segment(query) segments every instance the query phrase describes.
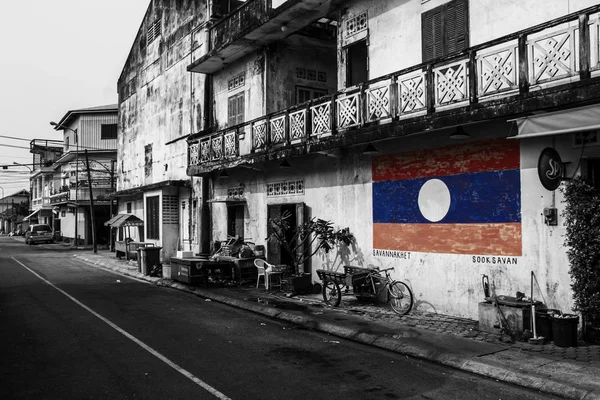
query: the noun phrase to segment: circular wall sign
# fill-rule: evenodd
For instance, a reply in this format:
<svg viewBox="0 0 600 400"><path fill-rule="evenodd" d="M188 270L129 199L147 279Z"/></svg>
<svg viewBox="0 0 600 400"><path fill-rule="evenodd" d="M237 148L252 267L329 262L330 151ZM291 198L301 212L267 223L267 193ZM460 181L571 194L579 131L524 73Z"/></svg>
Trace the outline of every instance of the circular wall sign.
<svg viewBox="0 0 600 400"><path fill-rule="evenodd" d="M564 166L558 153L554 148L549 147L542 150L538 162L538 174L541 182L545 189L553 191L558 188L562 179Z"/></svg>

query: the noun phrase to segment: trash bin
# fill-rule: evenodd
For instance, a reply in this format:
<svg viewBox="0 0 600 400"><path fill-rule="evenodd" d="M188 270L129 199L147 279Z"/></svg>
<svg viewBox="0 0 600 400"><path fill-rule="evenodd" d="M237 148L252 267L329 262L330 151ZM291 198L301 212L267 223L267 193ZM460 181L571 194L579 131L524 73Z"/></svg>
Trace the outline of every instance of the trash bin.
<svg viewBox="0 0 600 400"><path fill-rule="evenodd" d="M571 314L564 314L560 316L551 316L552 324L552 332L554 344L560 347L577 347L577 329L579 317Z"/></svg>
<svg viewBox="0 0 600 400"><path fill-rule="evenodd" d="M163 247L143 247L138 249L138 259L139 271L145 275L150 275L153 266L160 265L160 251Z"/></svg>
<svg viewBox="0 0 600 400"><path fill-rule="evenodd" d="M538 336L542 336L547 343L553 340L552 325L552 317L560 315L562 313L558 310L552 309L536 309L535 313L536 327L536 332Z"/></svg>

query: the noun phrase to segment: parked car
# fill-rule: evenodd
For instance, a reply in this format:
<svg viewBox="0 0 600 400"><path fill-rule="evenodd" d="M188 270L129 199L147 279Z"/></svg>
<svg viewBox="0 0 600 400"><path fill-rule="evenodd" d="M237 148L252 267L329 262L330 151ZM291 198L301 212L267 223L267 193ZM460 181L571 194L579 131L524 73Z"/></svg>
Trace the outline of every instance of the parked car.
<svg viewBox="0 0 600 400"><path fill-rule="evenodd" d="M33 224L28 227L25 233L25 243L30 245L36 243L53 243L55 240L54 233L50 226L46 224Z"/></svg>

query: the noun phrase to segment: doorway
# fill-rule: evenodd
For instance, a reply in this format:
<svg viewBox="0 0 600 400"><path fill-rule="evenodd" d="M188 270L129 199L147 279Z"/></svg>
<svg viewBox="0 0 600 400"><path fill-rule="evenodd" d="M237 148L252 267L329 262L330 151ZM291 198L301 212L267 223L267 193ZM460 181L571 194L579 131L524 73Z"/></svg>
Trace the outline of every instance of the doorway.
<svg viewBox="0 0 600 400"><path fill-rule="evenodd" d="M305 210L304 203L293 203L289 204L268 205L268 220L278 217L286 213L290 215L289 219L290 229L286 234L286 239L291 240L296 232L296 227L303 224L304 220L304 214ZM293 257L276 241L269 238L267 242L267 261L273 264L283 264L293 266ZM270 237L271 229L269 224L267 231ZM300 248L296 251L302 253L304 249ZM307 271L305 266L300 266L303 268Z"/></svg>
<svg viewBox="0 0 600 400"><path fill-rule="evenodd" d="M243 240L244 238L244 205L237 204L239 205L228 205L227 210L227 235L233 237L238 237Z"/></svg>

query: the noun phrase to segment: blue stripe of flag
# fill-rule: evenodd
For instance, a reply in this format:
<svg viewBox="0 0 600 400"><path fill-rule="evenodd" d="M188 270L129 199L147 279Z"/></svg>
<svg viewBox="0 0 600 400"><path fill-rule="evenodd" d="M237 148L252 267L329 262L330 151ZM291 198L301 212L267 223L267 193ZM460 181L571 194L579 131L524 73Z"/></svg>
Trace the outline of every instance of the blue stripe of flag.
<svg viewBox="0 0 600 400"><path fill-rule="evenodd" d="M450 209L445 217L437 223L492 223L521 222L520 175L520 170L511 170L471 173L458 175L435 177L445 183L449 190L451 199ZM394 181L373 182L373 223L433 223L423 217L418 206L418 198L419 192L424 183L434 177Z"/></svg>

